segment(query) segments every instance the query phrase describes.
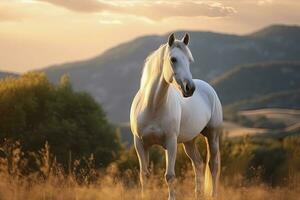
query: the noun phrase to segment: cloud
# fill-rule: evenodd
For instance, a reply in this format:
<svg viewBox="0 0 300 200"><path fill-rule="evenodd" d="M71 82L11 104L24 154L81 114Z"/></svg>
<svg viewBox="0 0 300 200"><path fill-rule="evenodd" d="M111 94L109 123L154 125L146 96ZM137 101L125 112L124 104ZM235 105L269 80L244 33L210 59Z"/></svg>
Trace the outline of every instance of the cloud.
<svg viewBox="0 0 300 200"><path fill-rule="evenodd" d="M108 20L102 19L98 21L100 22L98 23L105 24L110 24L108 25L117 24L121 24L123 23L119 20Z"/></svg>
<svg viewBox="0 0 300 200"><path fill-rule="evenodd" d="M39 0L37 1L47 2L54 5L60 6L72 11L81 12L88 12L86 13L93 12L98 12L103 10L110 9L110 5L106 3L103 3L99 1L95 0Z"/></svg>
<svg viewBox="0 0 300 200"><path fill-rule="evenodd" d="M40 1L47 2L57 6L60 6L72 11L78 12L91 13L97 13L105 11L108 12L145 17L152 20L162 20L167 18L178 17L198 17L202 16L211 17L222 17L234 14L236 12L235 9L229 6L224 6L220 3L216 3L208 1L180 1L133 1L113 2L113 1L109 3L104 1L92 0L50 0L37 0Z"/></svg>
<svg viewBox="0 0 300 200"><path fill-rule="evenodd" d="M256 3L259 5L261 5L272 4L273 2L273 0L260 0Z"/></svg>
<svg viewBox="0 0 300 200"><path fill-rule="evenodd" d="M167 2L155 2L136 6L132 6L125 9L120 9L120 12L131 14L133 15L146 17L153 20L160 20L173 17L198 17L202 16L209 17L222 17L230 15L236 12L233 7L226 7L219 3L207 3L195 1L177 2L171 2L165 1Z"/></svg>

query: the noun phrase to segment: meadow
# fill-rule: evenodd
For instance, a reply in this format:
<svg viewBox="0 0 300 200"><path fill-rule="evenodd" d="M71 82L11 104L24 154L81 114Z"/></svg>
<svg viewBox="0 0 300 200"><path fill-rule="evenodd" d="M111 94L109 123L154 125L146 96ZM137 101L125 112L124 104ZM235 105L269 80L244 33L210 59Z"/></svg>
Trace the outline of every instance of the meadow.
<svg viewBox="0 0 300 200"><path fill-rule="evenodd" d="M94 168L94 162L93 157L81 160L75 160L71 165L69 169L65 170L60 164L55 161L55 157L51 153L51 148L47 145L36 154L33 157L38 166L35 171L27 172L26 161L22 157L23 153L19 143L7 146L1 146L1 153L6 153L7 157L2 157L0 161L0 200L17 200L21 199L44 200L54 199L61 200L73 200L82 199L86 200L101 199L110 199L115 200L124 199L141 199L139 185L137 181L138 173L137 168L131 169L128 168L123 171L119 169L118 162L111 163L107 168L101 170ZM226 163L226 159L222 169L223 173L221 180L218 199L223 200L262 200L266 199L283 200L287 199L291 200L295 200L299 199L300 185L300 174L293 171L296 167L293 159L289 169L281 169L289 171L283 179L277 179L281 182L272 187L267 181L262 179L266 175L261 169L257 168L254 170L251 178L247 178L241 174L242 166L246 163L245 159L238 158L234 163ZM156 168L152 162L152 167L154 172L149 179L149 187L146 193L146 199L164 199L167 195L167 188L164 179L162 168ZM177 181L177 189L178 199L190 200L194 199L193 184L194 179L190 164L181 173ZM85 167L78 169L80 162L85 162ZM283 164L281 167L285 168L287 164ZM181 155L184 152L179 152L179 158ZM231 168L232 172L227 168ZM232 168L235 164L235 169Z"/></svg>

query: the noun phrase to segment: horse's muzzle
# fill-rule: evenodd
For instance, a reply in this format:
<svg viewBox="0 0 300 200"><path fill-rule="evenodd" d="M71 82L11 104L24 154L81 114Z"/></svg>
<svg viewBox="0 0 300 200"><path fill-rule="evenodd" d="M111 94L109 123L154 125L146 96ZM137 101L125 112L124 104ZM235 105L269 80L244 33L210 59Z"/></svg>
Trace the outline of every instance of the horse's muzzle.
<svg viewBox="0 0 300 200"><path fill-rule="evenodd" d="M183 84L182 92L184 97L188 97L192 96L195 90L195 85L193 81L189 81L187 82L185 83L187 84Z"/></svg>

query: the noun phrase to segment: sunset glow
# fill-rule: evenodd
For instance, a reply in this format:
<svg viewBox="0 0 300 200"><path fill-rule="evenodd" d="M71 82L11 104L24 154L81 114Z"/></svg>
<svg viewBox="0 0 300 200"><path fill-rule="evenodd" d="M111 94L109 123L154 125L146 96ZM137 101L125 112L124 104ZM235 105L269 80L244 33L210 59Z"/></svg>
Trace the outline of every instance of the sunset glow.
<svg viewBox="0 0 300 200"><path fill-rule="evenodd" d="M291 0L243 0L239 1L233 0L208 1L204 0L174 1L162 0L158 1L142 0L105 1L91 0L1 0L0 5L0 70L22 72L47 66L53 64L84 59L98 55L110 47L145 34L163 34L171 31L183 29L192 30L206 30L242 34L250 32L271 24L300 24L300 2Z"/></svg>

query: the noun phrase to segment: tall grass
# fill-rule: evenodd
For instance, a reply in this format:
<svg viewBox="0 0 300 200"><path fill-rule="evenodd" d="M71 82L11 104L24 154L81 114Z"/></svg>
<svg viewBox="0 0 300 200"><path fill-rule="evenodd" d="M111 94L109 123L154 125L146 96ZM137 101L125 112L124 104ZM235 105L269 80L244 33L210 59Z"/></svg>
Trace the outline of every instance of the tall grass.
<svg viewBox="0 0 300 200"><path fill-rule="evenodd" d="M0 200L7 200L72 200L85 199L83 200L104 199L118 200L123 199L134 200L140 199L140 188L138 182L136 181L137 171L129 169L121 176L118 169L118 166L114 163L104 170L97 170L93 167L94 163L93 156L79 160L70 161L70 165L67 170L57 163L55 157L51 154L51 150L48 144L38 152L25 154L22 150L20 144L16 142L5 141L1 146L0 150L1 154L0 163ZM298 200L300 192L300 177L295 176L291 178L289 183L284 186L273 188L266 185L259 181L259 177L256 181L246 186L242 183L243 177L237 176L223 178L220 188L219 197L220 200L236 200L240 199L247 200L262 200L266 199L279 200ZM163 169L149 178L149 187L146 193L146 199L166 199L167 195L167 189L163 175ZM194 199L194 192L193 173L189 168L177 181L177 198L187 200ZM35 165L31 164L34 160Z"/></svg>

